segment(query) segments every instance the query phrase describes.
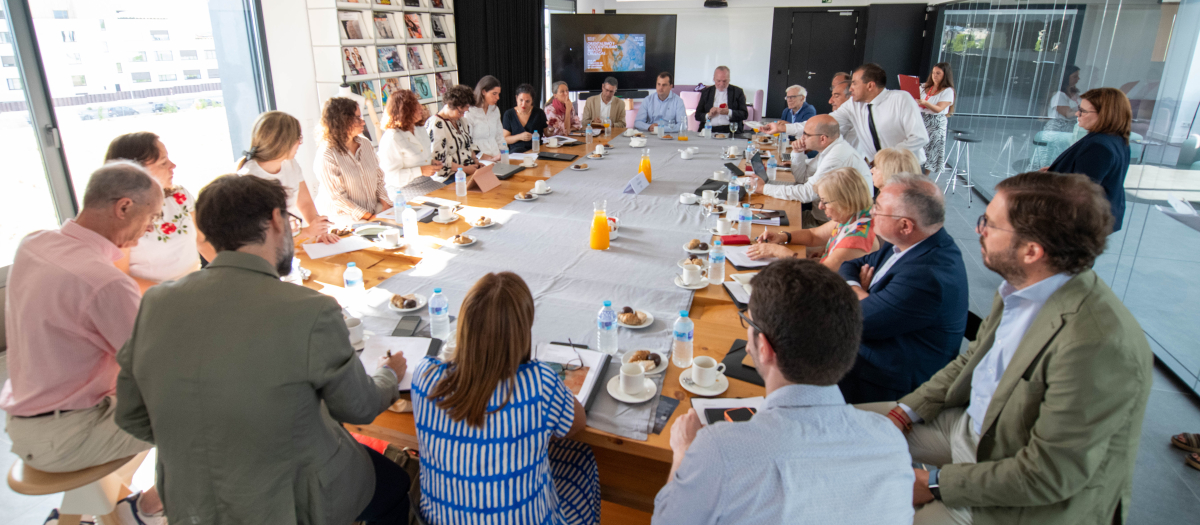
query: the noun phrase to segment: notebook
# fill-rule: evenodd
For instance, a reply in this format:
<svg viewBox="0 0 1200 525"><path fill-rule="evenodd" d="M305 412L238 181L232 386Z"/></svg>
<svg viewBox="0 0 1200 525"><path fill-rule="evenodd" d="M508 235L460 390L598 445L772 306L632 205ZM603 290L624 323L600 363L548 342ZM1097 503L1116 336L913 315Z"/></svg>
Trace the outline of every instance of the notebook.
<svg viewBox="0 0 1200 525"><path fill-rule="evenodd" d="M909 75L898 75L901 90L908 92L914 99L920 99L920 80L918 77Z"/></svg>

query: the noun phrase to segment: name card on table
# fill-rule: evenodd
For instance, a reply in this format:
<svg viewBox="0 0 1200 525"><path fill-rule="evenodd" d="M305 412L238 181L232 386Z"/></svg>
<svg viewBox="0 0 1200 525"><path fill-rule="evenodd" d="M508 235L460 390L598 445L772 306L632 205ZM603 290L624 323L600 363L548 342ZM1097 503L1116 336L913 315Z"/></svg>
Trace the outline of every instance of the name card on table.
<svg viewBox="0 0 1200 525"><path fill-rule="evenodd" d="M639 172L635 177L628 182L623 191L624 194L632 194L636 195L641 193L644 189L648 187L649 182L643 173Z"/></svg>
<svg viewBox="0 0 1200 525"><path fill-rule="evenodd" d="M493 167L491 165L478 169L469 179L467 185L467 190L472 191L485 193L497 187L501 184L494 172Z"/></svg>

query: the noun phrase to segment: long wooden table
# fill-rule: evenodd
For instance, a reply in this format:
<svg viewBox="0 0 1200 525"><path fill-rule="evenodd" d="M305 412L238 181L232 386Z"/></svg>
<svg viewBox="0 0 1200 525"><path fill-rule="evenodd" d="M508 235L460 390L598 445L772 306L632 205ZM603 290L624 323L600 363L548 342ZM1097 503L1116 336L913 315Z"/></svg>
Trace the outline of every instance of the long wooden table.
<svg viewBox="0 0 1200 525"><path fill-rule="evenodd" d="M453 184L428 195L462 202L464 208L460 213L465 219L447 225L432 222L419 224L420 245L396 250L373 248L316 260L308 259L301 248L296 250L303 267L313 272L304 285L317 289L340 285L346 264L353 261L363 271L365 285L369 288L414 266L428 250L435 250L450 238L469 229L472 221L489 209L498 209L510 203L516 193L531 190L535 181L549 178L561 172L574 162L538 160L538 168L520 172L487 194L471 193L464 197L455 196ZM680 369L671 363L666 373L661 394L681 400L667 426L660 434L652 435L645 441L636 441L590 428L573 438L591 445L598 460L603 500L646 512L652 512L654 496L667 480L672 454L669 444L670 428L675 419L689 410L691 394L679 385ZM695 292L689 315L695 324L694 356L708 355L720 361L735 341L746 338L746 329L741 326L735 305L721 286L711 285ZM369 425L347 425L350 431L418 449L413 414L387 411ZM801 203L776 199L757 194L751 200L767 209L786 210L792 225L786 229L798 229L801 222ZM730 388L718 397L742 398L764 395L764 388L731 378ZM724 163L708 165L705 160L697 160L697 187L714 167ZM579 145L546 150L581 155L588 153L589 147ZM712 145L713 140L693 137L691 141L679 145ZM757 236L766 227L754 224L753 235ZM740 272L727 263L726 276ZM598 138L591 144L606 143L608 139ZM790 246L793 251L805 250L803 246ZM623 130L614 129L614 139ZM582 157L575 162L587 162Z"/></svg>

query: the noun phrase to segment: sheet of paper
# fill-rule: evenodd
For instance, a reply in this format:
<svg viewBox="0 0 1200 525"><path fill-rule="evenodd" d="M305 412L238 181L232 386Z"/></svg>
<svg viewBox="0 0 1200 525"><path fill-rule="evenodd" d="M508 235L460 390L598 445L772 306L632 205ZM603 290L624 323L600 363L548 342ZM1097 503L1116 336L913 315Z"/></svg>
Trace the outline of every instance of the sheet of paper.
<svg viewBox="0 0 1200 525"><path fill-rule="evenodd" d="M733 297L739 302L744 304L748 304L750 296L742 285L733 281L728 281L723 283L723 284Z"/></svg>
<svg viewBox="0 0 1200 525"><path fill-rule="evenodd" d="M485 166L490 166L496 163L494 161L479 159L478 161L480 165Z"/></svg>
<svg viewBox="0 0 1200 525"><path fill-rule="evenodd" d="M628 182L623 191L626 194L639 194L648 187L649 183L644 174L638 173L635 177Z"/></svg>
<svg viewBox="0 0 1200 525"><path fill-rule="evenodd" d="M417 220L421 220L433 214L436 210L434 207L426 206L414 206L414 210L417 214ZM386 211L377 215L376 217L382 219L388 219L398 223L402 220L396 216L396 208L394 207ZM403 210L403 206L401 206L399 210Z"/></svg>
<svg viewBox="0 0 1200 525"><path fill-rule="evenodd" d="M706 426L710 424L705 414L706 409L715 408L724 409L748 407L757 410L761 410L761 406L765 403L765 397L759 396L760 397L742 398L706 398L692 397L691 402L692 406L696 411L702 424Z"/></svg>
<svg viewBox="0 0 1200 525"><path fill-rule="evenodd" d="M1177 220L1187 226L1195 230L1200 231L1200 216L1195 213L1180 213L1160 205L1155 206L1164 214Z"/></svg>
<svg viewBox="0 0 1200 525"><path fill-rule="evenodd" d="M542 137L543 144L548 143L549 139L553 138L557 138L560 144L578 143L578 140L567 136L557 135L558 136L546 137Z"/></svg>
<svg viewBox="0 0 1200 525"><path fill-rule="evenodd" d="M350 236L339 240L339 242L332 244L308 243L301 245L305 250L310 259L317 259L360 250L374 246L372 242L358 236Z"/></svg>
<svg viewBox="0 0 1200 525"><path fill-rule="evenodd" d="M451 200L434 197L425 196L421 196L411 199L415 202L437 206L455 206L461 204L460 202Z"/></svg>
<svg viewBox="0 0 1200 525"><path fill-rule="evenodd" d="M747 272L745 273L733 274L728 276L734 281L742 286L747 294L752 294L752 286L750 283L754 275L759 272Z"/></svg>
<svg viewBox="0 0 1200 525"><path fill-rule="evenodd" d="M726 258L734 265L740 267L764 267L771 263L774 259L751 260L746 251L753 245L742 245L740 246L730 246L726 247Z"/></svg>
<svg viewBox="0 0 1200 525"><path fill-rule="evenodd" d="M1168 202L1177 213L1196 215L1197 211L1193 207L1191 203L1174 193L1170 193L1168 197Z"/></svg>
<svg viewBox="0 0 1200 525"><path fill-rule="evenodd" d="M764 225L771 226L780 226L780 217L774 217L776 218L767 219L751 220L752 224Z"/></svg>
<svg viewBox="0 0 1200 525"><path fill-rule="evenodd" d="M536 346L533 357L536 360L548 363L555 363L567 365L579 365L583 367L573 371L566 371L563 381L576 396L580 403L586 406L599 374L599 367L604 354L594 350L576 348L548 343L541 343Z"/></svg>
<svg viewBox="0 0 1200 525"><path fill-rule="evenodd" d="M399 378L399 391L407 391L411 389L413 374L418 362L425 356L431 342L430 338L406 337L397 337L377 335L366 339L364 348L359 357L368 373L372 374L377 370L380 358L386 355L386 351L391 351L393 355L399 353L403 355L407 362L406 372L403 378Z"/></svg>
<svg viewBox="0 0 1200 525"><path fill-rule="evenodd" d="M530 153L509 153L509 160L524 160L527 156L531 156L536 157L536 154Z"/></svg>

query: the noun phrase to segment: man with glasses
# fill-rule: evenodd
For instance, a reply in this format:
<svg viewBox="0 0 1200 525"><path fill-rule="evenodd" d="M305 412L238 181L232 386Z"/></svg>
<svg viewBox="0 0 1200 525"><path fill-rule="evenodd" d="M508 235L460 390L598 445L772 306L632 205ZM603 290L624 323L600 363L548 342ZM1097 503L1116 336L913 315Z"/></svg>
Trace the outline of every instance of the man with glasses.
<svg viewBox="0 0 1200 525"><path fill-rule="evenodd" d="M8 378L0 394L0 408L7 412L7 429L13 452L28 466L51 473L71 472L125 458L150 449L153 445L120 429L115 421L118 366L115 355L131 334L142 296L135 281L112 264L123 256L121 249L134 247L147 231L151 231L162 209L163 189L140 165L126 161L113 161L93 172L83 196L83 210L59 229L34 232L22 240L10 271L6 308ZM129 523L161 524L162 504L154 488L122 500L116 509Z"/></svg>
<svg viewBox="0 0 1200 525"><path fill-rule="evenodd" d="M820 115L808 119L800 136L795 145L796 152L813 151L818 152L816 158L793 162L792 171L794 182L773 182L764 185L761 179L755 179L756 191L760 189L765 195L775 198L811 203L817 199L815 185L825 173L840 168L853 168L865 179L867 189L873 187L870 177L870 170L862 156L856 149L841 138L837 121L829 115ZM822 213L819 218L829 220Z"/></svg>
<svg viewBox="0 0 1200 525"><path fill-rule="evenodd" d="M753 277L755 291L741 320L747 329L746 350L764 381L766 401L749 421L736 423L711 421L703 427L694 408L674 421L671 431L672 465L668 482L656 496L653 522L696 525L726 523L819 524L838 523L911 524L913 513L911 494L914 476L902 436L890 426L886 418L848 406L835 384L853 366L862 324L859 303L838 276L812 260L787 259L774 262Z"/></svg>
<svg viewBox="0 0 1200 525"><path fill-rule="evenodd" d="M403 469L380 454L357 443L341 423L368 424L398 398L397 380L405 374L406 362L400 353L382 358L369 376L355 352L339 304L327 295L279 281L290 269L294 250L284 188L277 180L225 175L208 184L197 197L197 226L219 253L204 270L149 289L130 338L116 356L120 366L116 422L129 433L158 447L158 477L162 480L167 517L171 523L265 523L285 517L288 522L407 524L409 478Z"/></svg>
<svg viewBox="0 0 1200 525"><path fill-rule="evenodd" d="M1121 301L1090 267L1103 251L1114 219L1101 187L1081 175L1032 172L1002 180L977 227L984 264L1004 278L994 298L991 311L967 351L897 403L878 403L859 408L886 413L907 436L917 481L914 490L917 524L962 524L1127 523L1135 461L1152 378L1153 356L1142 328Z"/></svg>
<svg viewBox="0 0 1200 525"><path fill-rule="evenodd" d="M764 131L770 133L779 133L788 132L788 124L801 125L817 114L814 107L806 102L807 90L801 85L792 85L785 90L785 101L787 106L783 111L780 121L772 123L766 125ZM796 133L789 133L788 141L796 141Z"/></svg>
<svg viewBox="0 0 1200 525"><path fill-rule="evenodd" d="M621 128L626 127L625 117L626 113L626 105L624 100L615 96L618 88L618 80L610 76L605 79L602 87L601 94L590 97L586 100L582 113L582 122L586 124L603 124L603 119L608 118L612 127Z"/></svg>
<svg viewBox="0 0 1200 525"><path fill-rule="evenodd" d="M878 251L842 264L840 273L863 303L863 336L859 357L851 371L839 384L848 402L855 403L896 400L926 381L958 354L965 331L968 306L968 283L963 258L954 240L943 228L945 208L941 190L923 175L897 174L882 189L871 212L876 235L885 241Z"/></svg>

